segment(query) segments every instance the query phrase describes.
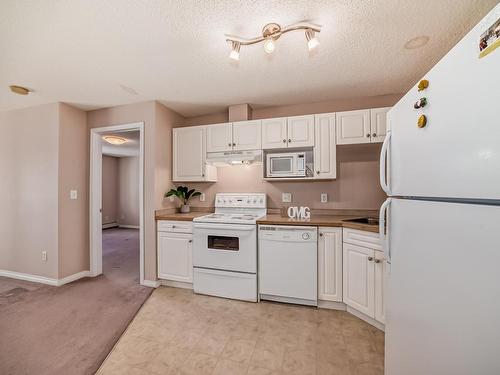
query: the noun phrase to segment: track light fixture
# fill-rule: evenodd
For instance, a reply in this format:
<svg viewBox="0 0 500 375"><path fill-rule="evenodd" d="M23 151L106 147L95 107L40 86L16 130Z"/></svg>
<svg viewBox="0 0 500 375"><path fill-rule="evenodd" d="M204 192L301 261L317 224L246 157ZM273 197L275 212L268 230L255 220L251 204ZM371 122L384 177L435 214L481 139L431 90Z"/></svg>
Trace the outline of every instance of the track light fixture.
<svg viewBox="0 0 500 375"><path fill-rule="evenodd" d="M257 37L250 39L240 37L226 34L226 41L231 43L230 59L239 60L240 48L243 45L250 45L262 42L264 42L264 49L268 54L272 54L276 47L276 40L280 38L280 36L290 31L305 30L305 36L307 41L308 49L311 51L319 45L319 41L315 33L321 32L321 26L316 25L305 22L300 22L283 28L279 25L275 23L270 23L265 26L262 31L262 36Z"/></svg>

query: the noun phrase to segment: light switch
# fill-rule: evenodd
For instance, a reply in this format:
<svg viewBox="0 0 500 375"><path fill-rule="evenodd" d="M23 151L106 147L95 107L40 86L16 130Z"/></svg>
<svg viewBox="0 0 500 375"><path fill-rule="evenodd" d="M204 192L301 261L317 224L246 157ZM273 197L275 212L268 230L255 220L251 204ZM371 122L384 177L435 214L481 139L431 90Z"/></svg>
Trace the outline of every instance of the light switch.
<svg viewBox="0 0 500 375"><path fill-rule="evenodd" d="M282 202L285 203L290 203L292 200L292 194L290 193L282 193Z"/></svg>
<svg viewBox="0 0 500 375"><path fill-rule="evenodd" d="M70 199L72 200L76 200L78 198L78 194L77 190L70 190Z"/></svg>
<svg viewBox="0 0 500 375"><path fill-rule="evenodd" d="M202 202L206 201L205 200L205 194L203 193L199 196L199 200Z"/></svg>
<svg viewBox="0 0 500 375"><path fill-rule="evenodd" d="M327 203L328 201L328 194L326 193L321 193L321 203Z"/></svg>

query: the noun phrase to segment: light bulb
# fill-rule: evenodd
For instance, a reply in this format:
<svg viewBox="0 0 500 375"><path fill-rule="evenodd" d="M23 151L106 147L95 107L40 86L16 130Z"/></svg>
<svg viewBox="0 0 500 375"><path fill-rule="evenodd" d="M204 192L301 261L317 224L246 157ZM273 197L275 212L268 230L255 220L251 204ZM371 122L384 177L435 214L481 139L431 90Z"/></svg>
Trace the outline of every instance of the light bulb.
<svg viewBox="0 0 500 375"><path fill-rule="evenodd" d="M233 41L232 40L231 47L232 48L229 57L234 60L237 61L239 61L239 57L240 53L239 54L241 44L239 42Z"/></svg>
<svg viewBox="0 0 500 375"><path fill-rule="evenodd" d="M274 52L275 48L275 43L273 39L271 38L267 38L264 43L264 49L266 53L271 54Z"/></svg>
<svg viewBox="0 0 500 375"><path fill-rule="evenodd" d="M305 35L308 43L308 47L309 51L313 50L315 48L319 45L319 41L317 37L316 38L315 33L312 29L308 29L305 31Z"/></svg>

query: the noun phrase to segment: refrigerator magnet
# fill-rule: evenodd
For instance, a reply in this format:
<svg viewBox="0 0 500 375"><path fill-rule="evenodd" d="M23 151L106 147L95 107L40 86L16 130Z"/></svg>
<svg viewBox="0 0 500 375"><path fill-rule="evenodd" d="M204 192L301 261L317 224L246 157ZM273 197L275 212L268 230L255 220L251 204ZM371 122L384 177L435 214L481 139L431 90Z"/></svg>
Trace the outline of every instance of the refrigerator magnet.
<svg viewBox="0 0 500 375"><path fill-rule="evenodd" d="M425 97L421 97L414 105L414 109L419 109L425 107L427 104L427 99Z"/></svg>
<svg viewBox="0 0 500 375"><path fill-rule="evenodd" d="M422 91L428 88L429 84L429 81L424 79L425 80L421 80L418 85L418 91Z"/></svg>
<svg viewBox="0 0 500 375"><path fill-rule="evenodd" d="M426 126L427 122L427 117L425 115L421 115L418 119L417 124L418 128L424 128Z"/></svg>

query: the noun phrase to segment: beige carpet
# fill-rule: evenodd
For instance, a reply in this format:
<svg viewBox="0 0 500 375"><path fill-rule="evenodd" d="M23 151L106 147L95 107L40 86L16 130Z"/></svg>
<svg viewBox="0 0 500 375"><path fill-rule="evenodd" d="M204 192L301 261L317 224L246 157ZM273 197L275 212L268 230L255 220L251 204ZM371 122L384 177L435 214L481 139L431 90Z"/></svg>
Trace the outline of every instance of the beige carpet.
<svg viewBox="0 0 500 375"><path fill-rule="evenodd" d="M5 375L31 374L42 375L69 374L73 375L86 374L94 374L136 313L152 292L151 288L139 286L139 247L138 231L131 229L111 229L103 232L103 275L96 278L88 278L59 287L54 287L4 278L0 278L0 374Z"/></svg>

